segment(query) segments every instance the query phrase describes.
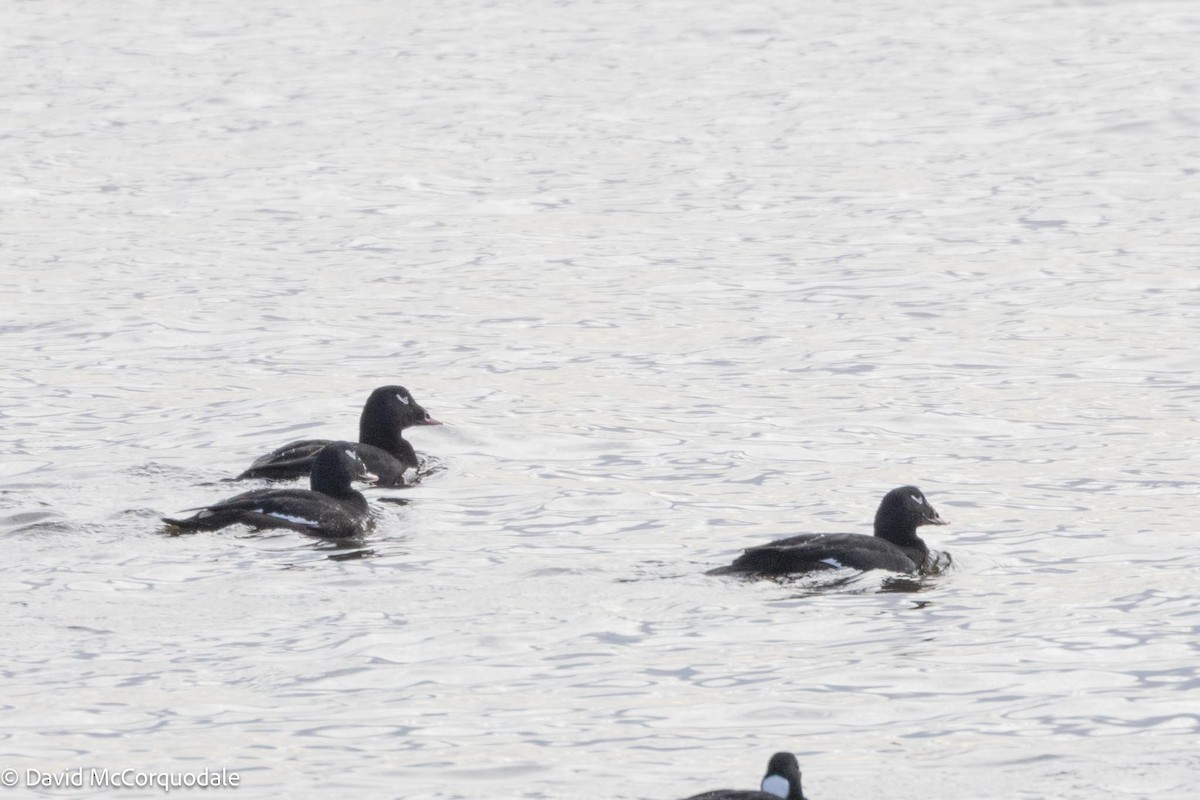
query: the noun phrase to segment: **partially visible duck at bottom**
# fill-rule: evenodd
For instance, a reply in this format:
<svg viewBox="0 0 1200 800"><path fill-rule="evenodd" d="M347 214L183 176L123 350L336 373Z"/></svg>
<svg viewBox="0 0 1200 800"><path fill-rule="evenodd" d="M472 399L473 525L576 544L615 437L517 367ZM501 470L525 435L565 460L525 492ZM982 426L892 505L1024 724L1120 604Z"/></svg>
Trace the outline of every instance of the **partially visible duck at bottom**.
<svg viewBox="0 0 1200 800"><path fill-rule="evenodd" d="M919 488L913 486L901 486L885 494L875 515L873 536L862 534L801 534L747 549L731 565L713 570L709 574L741 573L766 576L775 576L847 568L864 571L879 570L910 574L926 573L938 570L939 566L950 561L947 554L931 551L916 532L919 526L948 524L931 505Z"/></svg>
<svg viewBox="0 0 1200 800"><path fill-rule="evenodd" d="M403 438L402 431L408 427L443 425L418 404L404 386L390 385L375 389L364 404L359 423L359 442L350 445L377 477L379 486L404 486L407 471L419 469L419 459L411 443ZM236 480L255 478L283 481L308 475L316 455L330 440L296 440L258 458Z"/></svg>
<svg viewBox="0 0 1200 800"><path fill-rule="evenodd" d="M797 760L792 753L778 752L771 757L758 791L750 790L715 790L690 797L685 800L805 800L801 787L801 774Z"/></svg>
<svg viewBox="0 0 1200 800"><path fill-rule="evenodd" d="M365 496L352 488L351 483L356 480L372 482L376 479L355 451L353 442L330 442L318 452L313 462L310 477L310 488L259 489L243 493L207 506L186 510L198 512L187 518L162 518L167 524L185 531L214 530L241 523L254 528L284 528L320 536L343 538L361 535L369 528L371 519Z"/></svg>

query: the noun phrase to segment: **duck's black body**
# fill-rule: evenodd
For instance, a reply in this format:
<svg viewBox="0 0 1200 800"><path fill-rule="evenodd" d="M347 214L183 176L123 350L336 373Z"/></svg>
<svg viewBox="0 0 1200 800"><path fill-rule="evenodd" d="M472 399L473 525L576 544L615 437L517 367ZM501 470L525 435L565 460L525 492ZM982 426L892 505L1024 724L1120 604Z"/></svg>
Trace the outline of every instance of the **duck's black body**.
<svg viewBox="0 0 1200 800"><path fill-rule="evenodd" d="M728 567L715 571L719 573L741 572L763 575L779 575L842 568L862 570L884 570L903 573L917 573L929 569L937 557L916 534L918 526L947 524L933 508L920 490L913 486L903 486L891 491L883 498L875 517L874 536L859 534L804 534L774 541L765 545L749 548Z"/></svg>
<svg viewBox="0 0 1200 800"><path fill-rule="evenodd" d="M412 445L401 436L404 428L420 425L440 425L412 396L403 386L378 387L369 397L360 416L359 442L351 445L354 451L372 473L378 476L378 486L403 486L405 471L418 468L418 457ZM301 440L283 446L255 460L237 479L262 478L273 480L293 479L307 475L318 452L331 442L327 440Z"/></svg>
<svg viewBox="0 0 1200 800"><path fill-rule="evenodd" d="M794 755L785 751L773 755L770 760L759 791L743 790L716 790L693 796L685 800L805 800L801 786L801 775L798 763Z"/></svg>
<svg viewBox="0 0 1200 800"><path fill-rule="evenodd" d="M364 533L369 525L370 516L366 498L350 486L353 480L374 480L375 476L370 473L350 442L331 442L318 452L313 461L310 481L311 489L261 489L250 491L199 509L193 516L181 519L163 518L168 524L187 530L213 530L240 523L256 528L286 528L316 535L335 537L351 537Z"/></svg>

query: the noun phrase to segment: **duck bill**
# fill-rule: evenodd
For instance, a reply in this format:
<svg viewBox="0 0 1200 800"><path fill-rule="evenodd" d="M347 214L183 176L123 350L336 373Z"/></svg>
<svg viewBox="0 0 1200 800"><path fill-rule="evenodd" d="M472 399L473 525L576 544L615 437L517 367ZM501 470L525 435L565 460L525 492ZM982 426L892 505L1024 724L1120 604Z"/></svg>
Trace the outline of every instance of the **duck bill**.
<svg viewBox="0 0 1200 800"><path fill-rule="evenodd" d="M936 516L932 518L926 518L924 521L925 524L936 525L946 525L950 524L950 521L942 518L940 516Z"/></svg>
<svg viewBox="0 0 1200 800"><path fill-rule="evenodd" d="M424 420L419 424L426 425L443 425L444 423L432 417L427 414Z"/></svg>
<svg viewBox="0 0 1200 800"><path fill-rule="evenodd" d="M379 481L379 476L376 474L368 471L364 471L356 479L369 485L376 485Z"/></svg>

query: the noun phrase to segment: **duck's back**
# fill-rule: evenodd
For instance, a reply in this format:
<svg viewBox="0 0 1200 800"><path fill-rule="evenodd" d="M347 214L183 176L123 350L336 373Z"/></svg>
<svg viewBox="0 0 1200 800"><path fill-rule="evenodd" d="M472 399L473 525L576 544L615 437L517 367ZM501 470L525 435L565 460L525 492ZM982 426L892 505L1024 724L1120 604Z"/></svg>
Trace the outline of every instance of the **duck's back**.
<svg viewBox="0 0 1200 800"><path fill-rule="evenodd" d="M779 796L765 792L749 790L716 790L693 796L684 800L780 800Z"/></svg>
<svg viewBox="0 0 1200 800"><path fill-rule="evenodd" d="M301 440L283 446L255 460L249 469L237 476L238 480L257 478L272 480L287 480L308 476L318 453L331 442L327 440ZM385 486L398 486L404 484L404 474L407 469L417 467L418 460L415 452L407 441L400 440L408 449L400 450L400 457L374 446L352 442L351 448L377 478L377 484Z"/></svg>
<svg viewBox="0 0 1200 800"><path fill-rule="evenodd" d="M917 571L924 559L924 553L909 552L910 548L903 548L877 537L859 534L804 534L777 540L765 545L749 548L727 568L734 572L748 572L767 575L845 568L867 571L879 569L905 573Z"/></svg>
<svg viewBox="0 0 1200 800"><path fill-rule="evenodd" d="M313 462L318 452L331 442L331 440L301 440L292 442L255 459L250 468L237 476L238 480L254 478L262 478L272 480L284 480L305 477L310 474Z"/></svg>
<svg viewBox="0 0 1200 800"><path fill-rule="evenodd" d="M185 519L165 519L171 524L184 529L199 530L214 530L236 524L243 524L256 528L285 528L324 536L343 537L360 535L365 529L370 514L364 497L357 493L344 498L336 498L311 490L297 489L262 489L244 493L203 508L197 514Z"/></svg>

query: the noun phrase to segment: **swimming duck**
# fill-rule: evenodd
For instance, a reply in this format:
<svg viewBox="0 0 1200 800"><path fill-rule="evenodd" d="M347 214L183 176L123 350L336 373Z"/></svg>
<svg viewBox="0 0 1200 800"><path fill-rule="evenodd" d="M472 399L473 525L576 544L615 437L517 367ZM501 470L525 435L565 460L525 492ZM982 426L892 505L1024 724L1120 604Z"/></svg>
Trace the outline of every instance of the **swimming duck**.
<svg viewBox="0 0 1200 800"><path fill-rule="evenodd" d="M378 477L377 484L381 486L403 486L405 472L418 466L417 454L411 444L402 437L403 428L421 425L441 425L402 386L390 385L375 389L366 401L360 417L359 442L351 446L370 471ZM326 440L303 440L290 443L256 459L237 479L260 478L279 480L298 478L308 474L317 453L330 442Z"/></svg>
<svg viewBox="0 0 1200 800"><path fill-rule="evenodd" d="M719 574L740 572L764 575L775 575L843 568L911 573L926 571L933 566L939 554L930 550L916 532L919 526L948 524L931 505L919 488L913 486L903 486L886 493L875 516L873 537L863 534L803 534L774 541L764 545L749 548L729 566L713 571Z"/></svg>
<svg viewBox="0 0 1200 800"><path fill-rule="evenodd" d="M240 523L256 528L286 528L316 535L341 538L362 535L370 525L370 515L366 498L350 486L353 480L373 481L376 477L368 469L350 442L331 442L318 452L313 461L310 477L310 488L256 489L200 508L186 509L198 512L187 518L162 518L169 525L186 530L213 530Z"/></svg>
<svg viewBox="0 0 1200 800"><path fill-rule="evenodd" d="M690 797L685 800L805 800L801 787L801 774L797 760L793 754L786 752L774 753L769 761L766 773L762 780L759 791L747 790L715 790Z"/></svg>

